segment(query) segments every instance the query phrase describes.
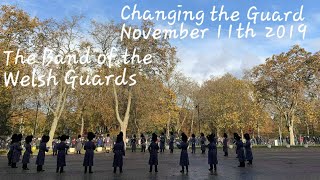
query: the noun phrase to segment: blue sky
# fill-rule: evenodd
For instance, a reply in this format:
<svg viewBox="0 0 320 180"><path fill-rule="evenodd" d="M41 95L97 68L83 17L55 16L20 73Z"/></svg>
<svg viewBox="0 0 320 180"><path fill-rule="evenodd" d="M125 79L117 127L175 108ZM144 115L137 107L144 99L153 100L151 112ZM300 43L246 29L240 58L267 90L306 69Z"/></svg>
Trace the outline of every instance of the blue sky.
<svg viewBox="0 0 320 180"><path fill-rule="evenodd" d="M241 15L241 20L237 23L241 22L246 23L247 21L245 17L247 10L252 6L256 6L259 11L278 11L282 12L299 10L301 5L304 5L304 14L305 19L303 23L307 25L307 34L304 40L296 33L292 39L286 38L281 39L271 38L267 39L262 36L248 39L227 38L225 37L218 39L212 34L207 35L205 39L201 39L193 40L189 39L181 40L172 40L172 42L178 49L178 55L181 60L178 68L187 75L192 77L197 81L201 82L207 79L211 76L220 76L227 72L231 73L240 78L244 70L252 67L263 62L265 58L269 57L273 54L277 54L287 50L294 44L299 44L309 51L314 52L320 50L320 7L316 0L55 0L2 0L0 4L9 4L16 5L28 12L32 16L36 16L42 19L49 18L60 19L74 15L84 15L87 20L83 23L87 25L91 18L100 21L106 21L113 20L117 22L122 22L121 17L121 10L126 5L138 4L138 8L142 10L161 10L168 11L173 9L177 9L177 5L182 5L182 9L196 11L203 10L206 14L206 19L204 23L200 28L204 28L217 29L218 23L228 28L229 22L211 22L209 14L213 6L221 7L223 4L228 12L238 10ZM295 22L289 21L285 22L258 23L254 26L258 34L264 32L264 26L276 27L283 24L287 27L298 24ZM166 22L157 22L156 27L173 28L168 26ZM188 21L184 22L188 28L193 28L197 26L192 22ZM133 24L138 22L129 22Z"/></svg>

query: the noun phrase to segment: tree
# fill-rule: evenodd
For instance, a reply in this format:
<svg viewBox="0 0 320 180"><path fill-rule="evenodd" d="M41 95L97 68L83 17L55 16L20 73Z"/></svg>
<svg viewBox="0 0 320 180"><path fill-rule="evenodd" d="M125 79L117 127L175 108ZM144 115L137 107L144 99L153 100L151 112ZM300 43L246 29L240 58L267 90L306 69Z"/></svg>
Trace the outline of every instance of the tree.
<svg viewBox="0 0 320 180"><path fill-rule="evenodd" d="M258 94L258 98L273 106L277 111L280 116L284 118L287 127L290 134L290 145L295 145L294 136L294 125L298 106L298 102L303 98L305 90L312 82L311 78L314 74L314 71L310 69L308 65L310 62L311 53L307 52L302 48L298 46L295 46L287 52L272 56L271 58L266 59L265 63L256 67L254 67L251 73L251 79L254 85L255 90Z"/></svg>

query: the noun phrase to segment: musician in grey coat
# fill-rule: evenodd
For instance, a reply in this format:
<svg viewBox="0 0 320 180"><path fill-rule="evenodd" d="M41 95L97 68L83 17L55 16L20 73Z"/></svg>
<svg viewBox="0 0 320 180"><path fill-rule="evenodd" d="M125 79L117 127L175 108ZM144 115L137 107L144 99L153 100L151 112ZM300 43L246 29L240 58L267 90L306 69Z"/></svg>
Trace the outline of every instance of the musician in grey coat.
<svg viewBox="0 0 320 180"><path fill-rule="evenodd" d="M245 152L246 160L247 160L249 165L253 165L252 164L253 157L252 152L250 139L250 135L248 133L244 134L244 136L245 140L246 138L246 143L244 144Z"/></svg>
<svg viewBox="0 0 320 180"><path fill-rule="evenodd" d="M181 173L184 173L184 167L186 167L186 172L188 173L189 160L188 155L188 150L187 152L188 146L188 136L187 138L186 134L182 133L182 138L181 136L182 142L179 144L177 144L178 148L181 149L180 159L180 163L179 163L182 168Z"/></svg>
<svg viewBox="0 0 320 180"><path fill-rule="evenodd" d="M22 166L23 170L29 170L27 166L28 163L30 163L30 159L32 152L33 154L30 143L32 142L33 136L27 136L25 139L25 152L24 152L22 161L23 167Z"/></svg>
<svg viewBox="0 0 320 180"><path fill-rule="evenodd" d="M85 144L84 146L85 154L84 158L83 165L85 168L84 173L87 173L87 167L89 167L89 173L93 173L92 171L92 167L94 163L93 164L94 158L94 150L96 149L96 145L91 141L95 138L95 134L91 132L90 131L87 135L88 140Z"/></svg>
<svg viewBox="0 0 320 180"><path fill-rule="evenodd" d="M67 137L66 135L62 135L60 138L60 142L61 143L57 144L57 152L58 150L57 159L57 164L56 173L58 173L60 168L60 173L63 173L64 172L63 168L64 168L65 165L66 167L66 152L69 147L70 146L66 145L65 140L66 142Z"/></svg>
<svg viewBox="0 0 320 180"><path fill-rule="evenodd" d="M11 167L13 168L17 168L16 164L20 161L20 158L22 151L21 143L22 135L18 134L16 139L12 145L13 147L12 158Z"/></svg>
<svg viewBox="0 0 320 180"><path fill-rule="evenodd" d="M163 132L162 131L160 138L160 152L164 152L165 148L165 136Z"/></svg>
<svg viewBox="0 0 320 180"><path fill-rule="evenodd" d="M13 149L13 145L16 140L17 142L17 134L13 134L11 138L11 141L9 146L9 150L7 154L8 164L8 166L11 166L12 162Z"/></svg>
<svg viewBox="0 0 320 180"><path fill-rule="evenodd" d="M217 148L216 143L215 136L214 134L210 134L207 138L208 139L210 143L207 146L209 150L208 151L208 163L210 166L209 172L213 170L213 166L214 166L214 171L218 170L216 165L218 164L217 153Z"/></svg>
<svg viewBox="0 0 320 180"><path fill-rule="evenodd" d="M154 132L152 135L152 141L148 148L149 154L150 152L149 162L150 168L149 172L152 172L152 167L154 164L155 168L155 172L158 172L157 168L158 162L158 153L159 147L157 143L157 136Z"/></svg>
<svg viewBox="0 0 320 180"><path fill-rule="evenodd" d="M170 132L170 133L169 145L170 153L173 153L174 145L174 137L173 132Z"/></svg>
<svg viewBox="0 0 320 180"><path fill-rule="evenodd" d="M228 156L228 136L225 132L224 135L223 144L223 148L224 156Z"/></svg>
<svg viewBox="0 0 320 180"><path fill-rule="evenodd" d="M123 160L123 156L125 156L124 144L123 139L123 135L121 134L120 133L117 137L116 143L113 148L114 156L113 164L114 170L113 172L116 173L116 170L118 166L121 174L122 172Z"/></svg>
<svg viewBox="0 0 320 180"><path fill-rule="evenodd" d="M245 167L245 158L243 146L243 143L240 136L237 133L234 138L236 141L236 150L238 161L239 159L240 165L237 167Z"/></svg>
<svg viewBox="0 0 320 180"><path fill-rule="evenodd" d="M203 133L201 133L200 142L202 154L205 154L206 148L206 143L205 145L206 139Z"/></svg>
<svg viewBox="0 0 320 180"><path fill-rule="evenodd" d="M45 152L48 152L49 151L47 147L46 146L46 145L49 140L49 136L43 135L41 141L41 142L39 146L39 150L36 161L37 169L38 173L39 172L45 171L43 169L43 167L45 160Z"/></svg>

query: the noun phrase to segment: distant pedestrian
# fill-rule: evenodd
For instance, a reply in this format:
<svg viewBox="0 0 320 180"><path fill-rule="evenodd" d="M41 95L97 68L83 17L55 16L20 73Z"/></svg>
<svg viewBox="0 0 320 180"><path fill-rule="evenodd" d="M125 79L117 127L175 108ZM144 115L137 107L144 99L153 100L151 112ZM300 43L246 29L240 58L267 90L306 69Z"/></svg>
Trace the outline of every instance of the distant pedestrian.
<svg viewBox="0 0 320 180"><path fill-rule="evenodd" d="M227 158L228 154L228 136L225 132L224 134L223 143L223 148L224 156L226 156Z"/></svg>
<svg viewBox="0 0 320 180"><path fill-rule="evenodd" d="M152 167L154 164L155 168L155 172L158 172L157 166L158 164L158 153L159 147L157 143L157 136L154 132L152 135L152 139L151 143L148 148L148 150L150 154L149 162L150 168L149 172L152 172Z"/></svg>
<svg viewBox="0 0 320 180"><path fill-rule="evenodd" d="M52 153L53 156L57 155L57 147L58 141L60 138L59 136L58 138L53 140L52 143L53 155Z"/></svg>
<svg viewBox="0 0 320 180"><path fill-rule="evenodd" d="M105 139L105 145L106 151L108 154L111 150L112 146L113 142L112 144L112 139L110 138L110 134L107 134L107 137Z"/></svg>
<svg viewBox="0 0 320 180"><path fill-rule="evenodd" d="M210 166L210 167L209 171L213 171L213 167L215 172L217 169L218 160L217 157L217 148L216 143L215 136L214 134L210 134L207 138L209 142L209 144L207 146L209 150L208 151L208 163Z"/></svg>
<svg viewBox="0 0 320 180"><path fill-rule="evenodd" d="M30 142L31 144L33 137L34 136L27 136L25 139L25 150L22 161L23 167L22 166L23 170L29 170L27 166L28 163L30 163L30 158L33 152L32 151Z"/></svg>
<svg viewBox="0 0 320 180"><path fill-rule="evenodd" d="M87 173L87 169L89 166L89 173L93 173L92 171L92 167L94 164L94 150L96 149L96 145L91 141L95 138L95 134L91 132L90 131L87 135L88 140L85 144L84 146L85 154L84 158L83 165L85 168L84 173Z"/></svg>
<svg viewBox="0 0 320 180"><path fill-rule="evenodd" d="M76 141L76 145L75 149L76 147L76 152L77 154L81 154L81 150L83 145L82 142L81 135L78 135L78 137Z"/></svg>
<svg viewBox="0 0 320 180"><path fill-rule="evenodd" d="M183 142L178 143L177 145L179 149L181 149L180 159L180 163L179 163L182 168L181 173L184 173L184 167L186 167L186 172L188 173L189 160L188 155L188 150L187 152L188 146L188 136L187 138L186 134L182 133L181 137L182 141Z"/></svg>
<svg viewBox="0 0 320 180"><path fill-rule="evenodd" d="M116 143L113 148L114 156L113 165L114 171L113 171L115 174L118 166L121 174L123 171L122 166L123 168L123 156L125 156L124 144L123 140L123 136L120 132L118 136L117 135Z"/></svg>
<svg viewBox="0 0 320 180"><path fill-rule="evenodd" d="M141 140L140 138L141 148L141 152L145 152L146 148L146 139L144 135L145 134L141 134Z"/></svg>
<svg viewBox="0 0 320 180"><path fill-rule="evenodd" d="M165 148L165 136L163 132L162 131L160 138L160 152L164 152Z"/></svg>
<svg viewBox="0 0 320 180"><path fill-rule="evenodd" d="M174 145L174 137L173 132L170 132L170 133L169 145L170 153L173 153Z"/></svg>
<svg viewBox="0 0 320 180"><path fill-rule="evenodd" d="M190 139L192 150L192 152L190 153L194 154L196 149L196 141L195 134L192 134L191 141Z"/></svg>
<svg viewBox="0 0 320 180"><path fill-rule="evenodd" d="M245 140L246 138L246 143L244 144L245 152L246 160L248 161L248 165L252 165L253 157L252 152L250 139L250 135L247 133L245 134L244 135Z"/></svg>
<svg viewBox="0 0 320 180"><path fill-rule="evenodd" d="M45 135L43 135L41 139L41 141L39 147L39 151L37 157L36 163L37 167L37 172L42 172L43 170L44 172L43 167L45 160L45 152L48 152L49 151L47 147L46 146L46 145L49 140L49 136Z"/></svg>
<svg viewBox="0 0 320 180"><path fill-rule="evenodd" d="M136 152L136 144L137 140L136 139L136 135L134 134L131 140L131 148L132 152Z"/></svg>
<svg viewBox="0 0 320 180"><path fill-rule="evenodd" d="M206 139L204 135L204 133L201 133L200 140L200 142L202 154L205 154L206 148L206 143L205 145Z"/></svg>

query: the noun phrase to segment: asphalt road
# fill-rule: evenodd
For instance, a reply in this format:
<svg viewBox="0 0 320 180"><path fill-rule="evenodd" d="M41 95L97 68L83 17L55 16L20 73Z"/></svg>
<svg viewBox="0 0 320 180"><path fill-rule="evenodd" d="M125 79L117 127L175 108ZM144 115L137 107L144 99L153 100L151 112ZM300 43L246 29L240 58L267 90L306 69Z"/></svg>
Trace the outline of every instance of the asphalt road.
<svg viewBox="0 0 320 180"><path fill-rule="evenodd" d="M82 165L83 155L67 155L67 165L63 174L59 174L55 173L56 165L56 158L49 155L46 156L46 160L44 168L46 172L36 173L35 158L32 158L29 167L30 171L23 171L19 162L18 169L12 169L7 166L7 160L5 156L0 156L0 180L38 180L46 179L59 180L76 180L81 179L85 180L122 179L137 179L141 180L146 179L157 179L161 180L168 179L215 179L219 180L234 179L262 180L267 179L275 180L282 179L297 179L301 180L308 179L320 179L320 148L273 148L269 149L265 148L257 148L253 150L254 156L253 165L242 168L238 168L238 162L235 156L234 149L230 150L229 157L223 157L223 153L220 148L218 152L218 159L219 161L217 174L208 172L207 155L195 154L189 153L190 166L188 174L181 174L179 163L180 152L176 149L173 155L167 151L163 154L159 154L159 162L158 173L148 173L149 168L148 163L149 153L142 153L138 152L134 153L127 151L124 160L123 174L114 174L112 166L113 157L113 153L95 153L95 163L93 168L94 174L84 174Z"/></svg>

